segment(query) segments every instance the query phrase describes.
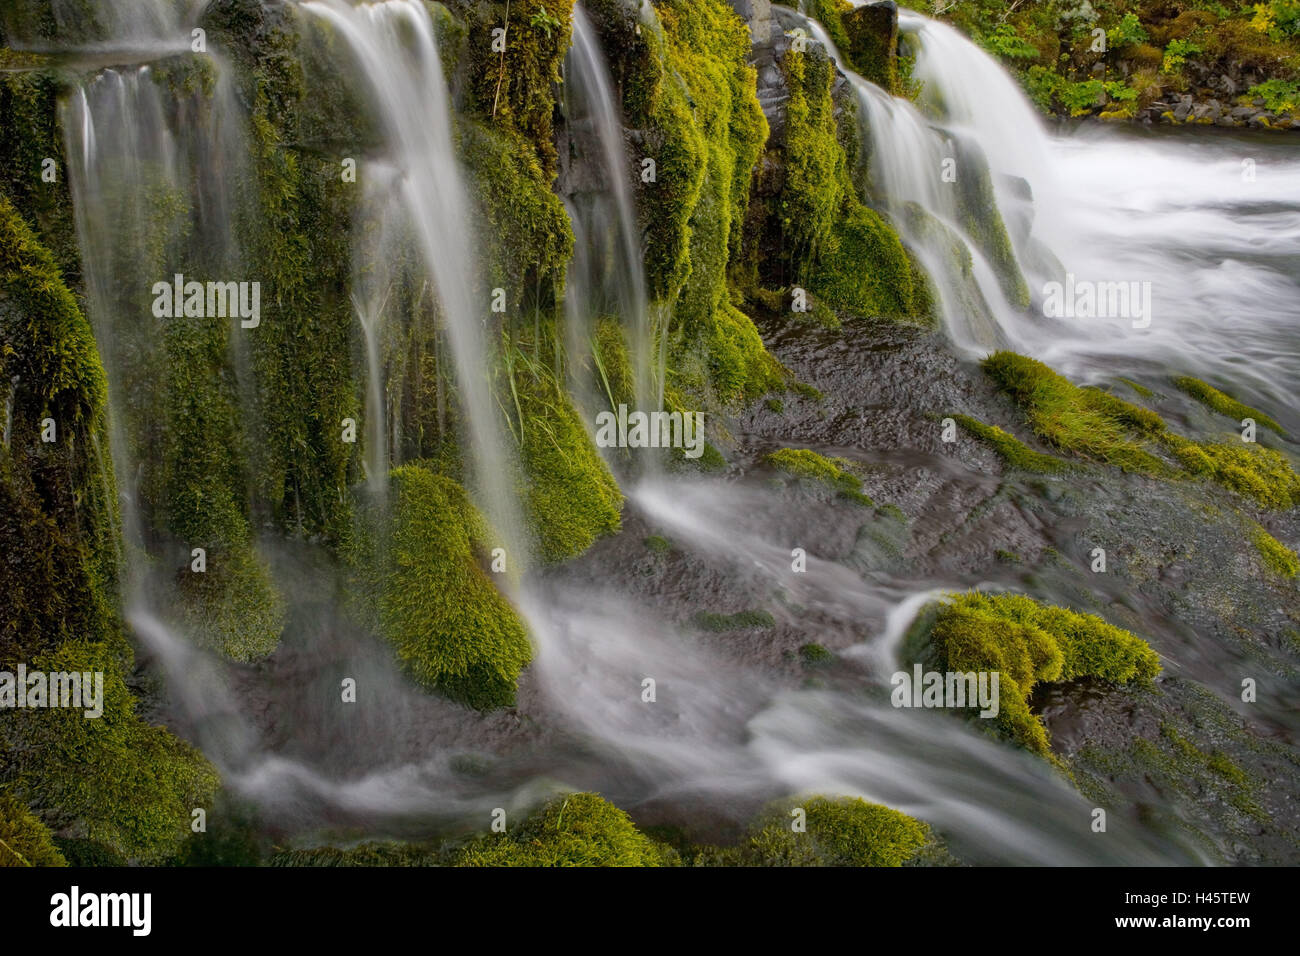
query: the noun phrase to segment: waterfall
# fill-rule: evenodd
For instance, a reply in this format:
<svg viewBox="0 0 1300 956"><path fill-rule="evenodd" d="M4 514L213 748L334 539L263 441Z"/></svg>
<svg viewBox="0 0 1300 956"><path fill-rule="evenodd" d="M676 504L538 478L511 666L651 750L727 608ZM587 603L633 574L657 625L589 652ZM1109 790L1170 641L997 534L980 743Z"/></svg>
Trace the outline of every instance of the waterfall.
<svg viewBox="0 0 1300 956"><path fill-rule="evenodd" d="M190 49L190 30L212 0L94 0L93 5L81 0L12 0L0 16L9 43L13 48L42 51L50 48L50 38L33 34L47 13L54 26L59 52L76 49L87 51L168 50L177 52Z"/></svg>
<svg viewBox="0 0 1300 956"><path fill-rule="evenodd" d="M613 313L629 333L631 359L634 363L636 398L640 409L662 408L663 369L658 367L635 204L631 187L632 165L625 146L622 122L603 52L594 29L581 5L574 5L572 42L565 66L565 112L578 157L585 173L599 173L599 182L583 183L569 202L570 215L581 242L576 244L575 259L568 276L566 305L579 333L571 338L590 338L598 315Z"/></svg>
<svg viewBox="0 0 1300 956"><path fill-rule="evenodd" d="M504 441L497 407L486 371L495 365L487 333L491 290L483 283L474 249L475 224L471 219L464 175L455 151L450 99L428 7L416 0L392 0L353 7L340 0L309 0L302 8L330 23L345 40L370 90L398 175L402 209L416 235L425 267L429 270L456 373L459 399L467 424L467 440L473 485L482 507L499 534L506 536L508 553L522 556L524 535L513 482L515 467Z"/></svg>
<svg viewBox="0 0 1300 956"><path fill-rule="evenodd" d="M159 426L157 418L168 366L157 319L151 314L152 284L180 274L219 277L235 274L242 257L233 229L234 180L242 173L240 126L233 89L220 67L210 102L191 94L176 94L169 88L166 70L186 68L184 63L170 62L104 70L82 81L62 103L71 189L90 319L109 379L112 458L123 503L123 527L131 543L139 545L142 529L137 509L142 475L154 466L137 458L132 450L147 447Z"/></svg>

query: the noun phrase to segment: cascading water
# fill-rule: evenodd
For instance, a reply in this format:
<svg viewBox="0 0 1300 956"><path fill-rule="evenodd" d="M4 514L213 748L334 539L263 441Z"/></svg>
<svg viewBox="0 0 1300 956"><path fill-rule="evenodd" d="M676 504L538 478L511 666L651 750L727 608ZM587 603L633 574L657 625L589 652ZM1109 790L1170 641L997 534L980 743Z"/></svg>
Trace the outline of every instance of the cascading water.
<svg viewBox="0 0 1300 956"><path fill-rule="evenodd" d="M922 83L921 101L948 127L975 142L990 162L996 195L1036 302L1041 304L1048 283L1147 283L1151 298L1150 316L1107 316L1069 321L1001 314L1002 330L1012 346L1083 380L1114 376L1117 361L1130 373L1157 366L1224 382L1257 399L1282 406L1300 383L1300 354L1293 331L1300 318L1300 282L1287 254L1300 230L1300 165L1289 151L1269 140L1210 137L1192 146L1162 134L1083 127L1068 135L1049 135L1021 89L989 55L950 26L900 10L900 30L917 56L912 76Z"/></svg>
<svg viewBox="0 0 1300 956"><path fill-rule="evenodd" d="M515 596L540 646L521 688L521 708L537 721L522 749L500 744L500 724L419 692L399 674L388 653L333 625L328 600L305 609L299 627L329 636L277 663L311 689L284 703L284 738L268 744L251 729L244 694L263 706L252 678L187 645L137 590L128 599L131 624L181 696L205 750L276 822L311 828L346 821L372 832L397 832L530 800L556 782L596 789L629 806L709 798L723 807L808 790L863 795L931 821L971 859L1041 863L1202 861L1201 852L1154 828L1134 824L1123 840L1097 840L1088 828L1088 803L1046 766L950 717L890 707L884 680L897 663L904 632L925 604L974 582L935 575L923 579L881 570L857 550L840 562L811 557L807 575L790 574L790 541L806 540L808 519L758 478L718 483L656 476L629 489L629 518L669 534L698 578L725 581L788 628L812 626L844 636L842 658L858 667L853 685L792 690L754 661L705 645L663 611L673 596L637 589L641 570L598 578L591 571L527 578ZM1026 203L1012 176L1031 184L1038 218L1007 214L1020 265L1033 277L1052 263L1040 240L1081 272L1114 269L1103 247L1172 280L1195 248L1225 256L1222 268L1185 285L1183 325L1157 340L1185 365L1228 367L1230 358L1198 360L1230 288L1247 288L1282 319L1241 322L1239 332L1263 391L1296 384L1297 354L1282 330L1296 315L1295 279L1285 275L1285 253L1300 237L1300 189L1282 175L1295 162L1261 146L1263 186L1215 200L1213 190L1233 168L1227 146L1175 160L1157 143L1049 139L998 66L946 28L905 13L904 29L920 49L918 72L944 116L933 118L851 74L871 136L874 196L939 281L947 329L972 351L1004 340L1067 366L1096 351L1123 354L1130 344L1054 336L1013 308L980 239L966 229L960 197L938 175L954 147L982 174L984 156L1002 209ZM433 25L424 3L407 0L352 6L337 0L311 0L302 7L336 27L372 90L390 154L368 164L362 207L379 228L360 248L353 298L367 348L367 482L382 495L391 458L385 335L392 283L386 253L412 233L417 239L451 349L478 493L501 531L521 537L512 489L513 467L484 370L492 353L484 329L488 298L468 236L473 233ZM215 106L180 124L152 65L102 71L71 94L64 116L89 309L110 375L117 482L131 504L141 464L128 454L149 431L138 410L152 405L150 374L159 367L139 290L176 269L231 272L242 258L231 232L234 175L214 160L237 132L238 111L220 79ZM587 17L578 9L567 75L570 118L597 146L580 157L595 185L569 203L580 249L570 279L570 326L589 340L594 316L611 309L634 332L639 401L653 393L652 334L622 132L604 58ZM314 701L331 698L338 663L387 696L371 723L344 729ZM474 779L452 772L450 756L502 750L490 774ZM1191 199L1165 182L1176 164L1193 164L1204 191ZM1137 151L1141 171L1127 191L1110 188ZM657 680L661 700L651 709L637 698L644 677ZM955 244L967 250L971 271L951 268ZM1081 214L1079 197L1096 191L1101 209ZM179 226L191 217L201 234L191 246ZM837 55L824 30L810 21L810 32ZM1148 228L1118 235L1137 213ZM1259 198L1285 212L1253 210Z"/></svg>
<svg viewBox="0 0 1300 956"><path fill-rule="evenodd" d="M568 203L575 230L582 238L567 280L570 293L566 298L571 320L570 353L572 358L586 353L598 313L615 314L629 334L638 406L645 409L662 407L662 368L656 373L657 360L635 207L630 180L632 167L624 142L623 128L604 56L591 23L580 4L574 7L571 45L565 68L565 110L576 155L571 161L587 174L600 176L599 183L579 184Z"/></svg>
<svg viewBox="0 0 1300 956"><path fill-rule="evenodd" d="M496 403L484 370L493 367L486 329L492 291L482 282L472 238L474 231L461 167L455 151L449 98L431 18L425 5L414 0L396 0L352 6L339 0L309 0L302 8L332 24L344 38L370 86L394 163L400 171L400 191L430 274L453 360L467 431L473 482L486 514L506 541L509 554L525 554L523 527L511 478L517 473L501 432Z"/></svg>

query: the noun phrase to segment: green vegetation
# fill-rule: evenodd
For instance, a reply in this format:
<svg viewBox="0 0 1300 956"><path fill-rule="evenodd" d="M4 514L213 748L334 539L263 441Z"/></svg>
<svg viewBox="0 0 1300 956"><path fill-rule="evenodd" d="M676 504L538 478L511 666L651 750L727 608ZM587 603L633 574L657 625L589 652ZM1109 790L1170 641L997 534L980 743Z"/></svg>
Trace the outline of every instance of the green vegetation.
<svg viewBox="0 0 1300 956"><path fill-rule="evenodd" d="M497 545L488 527L458 484L420 464L411 464L392 470L392 513L390 526L370 532L387 544L362 535L354 562L362 588L360 610L393 645L403 666L423 686L437 689L475 708L488 709L514 705L516 678L532 657L523 623L495 587L477 560Z"/></svg>
<svg viewBox="0 0 1300 956"><path fill-rule="evenodd" d="M954 419L964 430L991 446L1009 467L1041 474L1052 474L1070 471L1072 466L1060 459L1034 451L1013 436L996 426L990 426L966 415L955 415Z"/></svg>
<svg viewBox="0 0 1300 956"><path fill-rule="evenodd" d="M1161 477L1201 477L1210 479L1268 508L1287 509L1300 502L1300 479L1283 453L1251 443L1226 444L1193 441L1169 431L1162 417L1149 410L1135 406L1099 389L1077 387L1042 363L1004 350L991 355L982 362L985 372L1025 410L1029 425L1039 437L1054 447L1131 471ZM1160 447L1171 453L1182 467L1182 474L1148 451L1146 447Z"/></svg>
<svg viewBox="0 0 1300 956"><path fill-rule="evenodd" d="M1285 431L1273 418L1240 402L1228 395L1200 380L1189 376L1185 376L1174 379L1175 386L1208 407L1239 422L1247 418L1253 419L1259 424L1285 436Z"/></svg>
<svg viewBox="0 0 1300 956"><path fill-rule="evenodd" d="M625 813L595 794L578 793L554 799L517 826L507 828L506 833L484 836L465 846L454 858L453 865L467 867L640 866L662 866L676 864L676 854L639 832Z"/></svg>
<svg viewBox="0 0 1300 956"><path fill-rule="evenodd" d="M1300 79L1300 30L1296 26L1296 0L1097 0L1087 3L1053 0L1009 6L999 0L964 0L954 3L920 0L918 7L925 13L941 7L943 16L972 37L1016 74L1032 98L1045 111L1076 115L1098 114L1104 119L1127 119L1154 103L1187 94L1203 100L1225 97L1215 78L1251 74L1267 78L1237 97L1237 104L1250 105L1259 97L1273 113L1295 114L1294 84ZM1284 115L1282 125L1290 125L1296 118Z"/></svg>
<svg viewBox="0 0 1300 956"><path fill-rule="evenodd" d="M1295 578L1300 572L1300 559L1295 552L1279 541L1257 524L1252 531L1252 541L1268 569L1282 578Z"/></svg>
<svg viewBox="0 0 1300 956"><path fill-rule="evenodd" d="M841 460L832 460L806 449L782 449L767 456L765 460L774 467L796 478L821 483L835 490L838 495L863 506L871 507L875 504L870 497L863 493L861 480L844 469L852 463Z"/></svg>
<svg viewBox="0 0 1300 956"><path fill-rule="evenodd" d="M843 797L810 796L782 801L760 814L739 846L705 851L695 865L764 866L898 867L914 859L933 839L926 825L900 812L856 798ZM795 809L802 809L806 817L804 833L793 829Z"/></svg>
<svg viewBox="0 0 1300 956"><path fill-rule="evenodd" d="M944 672L999 672L999 712L993 721L1004 734L1030 751L1053 760L1046 729L1029 708L1028 699L1035 685L1087 678L1119 684L1151 681L1160 671L1159 657L1144 641L1129 632L1110 625L1097 616L1040 604L1025 596L1008 594L994 595L972 592L955 596L951 603L941 608L929 636L934 669Z"/></svg>
<svg viewBox="0 0 1300 956"><path fill-rule="evenodd" d="M714 633L750 629L765 629L774 627L776 623L774 618L769 612L760 609L743 611L732 614L724 614L702 611L693 616L692 623L699 629Z"/></svg>
<svg viewBox="0 0 1300 956"><path fill-rule="evenodd" d="M862 316L876 316L915 321L929 320L929 305L921 272L903 247L897 234L879 215L862 204L850 177L844 130L836 121L833 97L834 65L819 45L811 45L804 53L790 52L780 61L792 96L787 104L787 126L781 152L785 180L774 213L785 270L830 306Z"/></svg>
<svg viewBox="0 0 1300 956"><path fill-rule="evenodd" d="M55 845L48 829L21 803L10 794L0 791L0 867L67 866L67 862Z"/></svg>
<svg viewBox="0 0 1300 956"><path fill-rule="evenodd" d="M160 728L146 724L136 713L136 701L123 679L123 659L104 644L69 641L50 654L37 657L27 666L48 672L103 672L103 716L87 720L82 709L61 707L17 712L9 733L16 733L25 744L20 748L0 730L0 740L13 756L14 794L34 806L50 808L48 820L55 829L72 828L74 835L90 839L127 858L153 863L172 856L190 834L191 809L210 806L218 783L215 771L196 749Z"/></svg>
<svg viewBox="0 0 1300 956"><path fill-rule="evenodd" d="M802 645L799 649L799 657L805 665L812 667L828 664L835 659L834 653L816 642Z"/></svg>
<svg viewBox="0 0 1300 956"><path fill-rule="evenodd" d="M526 341L513 345L503 340L502 353L506 357L505 382L498 385L507 418L519 448L523 466L524 499L531 525L537 536L542 561L557 562L584 552L599 536L619 530L622 494L589 436L569 398L550 371L540 360L530 357L546 350Z"/></svg>

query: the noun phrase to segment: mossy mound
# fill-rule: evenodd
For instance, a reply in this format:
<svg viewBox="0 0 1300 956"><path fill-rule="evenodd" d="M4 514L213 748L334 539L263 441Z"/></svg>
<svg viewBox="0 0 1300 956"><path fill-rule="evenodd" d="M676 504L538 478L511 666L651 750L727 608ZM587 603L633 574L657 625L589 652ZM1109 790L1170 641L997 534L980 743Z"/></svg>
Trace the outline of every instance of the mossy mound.
<svg viewBox="0 0 1300 956"><path fill-rule="evenodd" d="M700 861L707 865L768 866L898 867L914 859L933 839L927 825L898 811L857 798L812 796L783 801L769 808L756 819L741 846L705 853ZM804 811L805 832L795 832L792 812L798 808Z"/></svg>
<svg viewBox="0 0 1300 956"><path fill-rule="evenodd" d="M522 622L477 560L496 547L487 524L457 483L419 464L410 464L391 471L391 515L387 523L377 517L369 531L358 535L354 563L363 585L363 612L393 646L401 663L417 682L476 708L485 709L514 705L516 679L533 654Z"/></svg>
<svg viewBox="0 0 1300 956"><path fill-rule="evenodd" d="M1161 477L1205 477L1268 508L1287 509L1300 502L1300 477L1284 453L1251 443L1228 444L1193 441L1170 431L1162 418L1154 412L1131 404L1097 388L1079 388L1041 362L1010 352L1000 350L981 363L986 373L1025 410L1029 425L1039 437L1052 446L1129 471ZM1182 473L1146 449L1163 447L1182 467Z"/></svg>
<svg viewBox="0 0 1300 956"><path fill-rule="evenodd" d="M875 504L870 497L863 493L861 480L844 469L841 464L848 465L847 461L839 463L807 449L782 449L768 455L765 460L775 468L797 478L821 483L835 490L838 495L863 506L871 507Z"/></svg>
<svg viewBox="0 0 1300 956"><path fill-rule="evenodd" d="M481 211L481 237L487 268L483 279L493 288L505 288L508 314L526 315L534 308L551 308L563 289L566 266L572 254L574 237L567 213L551 187L555 171L545 169L533 143L511 126L466 120L462 125L462 154L472 179Z"/></svg>
<svg viewBox="0 0 1300 956"><path fill-rule="evenodd" d="M520 452L524 469L525 499L543 562L557 562L581 554L600 537L619 531L622 495L566 393L559 387L548 370L521 355L512 381Z"/></svg>
<svg viewBox="0 0 1300 956"><path fill-rule="evenodd" d="M1248 418L1265 427L1281 435L1285 435L1284 429L1271 417L1235 399L1223 392L1198 379L1188 376L1174 378L1175 386L1209 408L1240 422Z"/></svg>
<svg viewBox="0 0 1300 956"><path fill-rule="evenodd" d="M465 867L514 867L603 866L636 867L674 865L677 855L638 831L626 813L593 793L577 793L554 799L516 827L509 827L505 833L485 836L470 843L456 854L453 865Z"/></svg>
<svg viewBox="0 0 1300 956"><path fill-rule="evenodd" d="M216 771L197 750L160 727L147 725L136 713L136 701L121 676L123 660L103 644L68 642L53 653L35 658L28 667L49 672L103 672L103 714L96 718L84 717L84 708L61 707L18 712L13 724L24 746L11 748L15 794L37 806L51 808L53 825L100 844L128 859L151 863L173 856L190 834L191 810L212 805L218 781Z"/></svg>
<svg viewBox="0 0 1300 956"><path fill-rule="evenodd" d="M1255 526L1252 532L1252 540L1265 564L1274 574L1287 579L1294 579L1300 572L1300 559L1294 551L1275 538L1261 527Z"/></svg>
<svg viewBox="0 0 1300 956"><path fill-rule="evenodd" d="M1013 436L996 426L990 426L966 415L954 415L954 419L965 431L989 445L1003 460L1010 467L1038 474L1057 474L1071 471L1071 466L1060 459L1034 451Z"/></svg>
<svg viewBox="0 0 1300 956"><path fill-rule="evenodd" d="M1150 681L1161 671L1157 654L1140 638L1097 617L1039 603L1025 596L1008 594L994 595L972 592L956 596L950 604L941 607L930 633L931 662L938 672L999 672L999 713L993 720L1001 731L1024 748L1055 761L1045 728L1027 704L1035 684L1070 681L1085 678L1119 684Z"/></svg>
<svg viewBox="0 0 1300 956"><path fill-rule="evenodd" d="M54 843L51 832L27 808L10 794L0 792L0 867L46 866L68 866L67 862Z"/></svg>
<svg viewBox="0 0 1300 956"><path fill-rule="evenodd" d="M790 95L783 139L778 148L783 180L773 213L781 269L831 306L857 315L926 321L931 311L925 278L892 227L859 200L850 175L849 155L857 155L854 103L850 100L837 104L832 94L836 67L820 45L811 45L804 51L790 50L780 59ZM849 115L837 121L837 111Z"/></svg>

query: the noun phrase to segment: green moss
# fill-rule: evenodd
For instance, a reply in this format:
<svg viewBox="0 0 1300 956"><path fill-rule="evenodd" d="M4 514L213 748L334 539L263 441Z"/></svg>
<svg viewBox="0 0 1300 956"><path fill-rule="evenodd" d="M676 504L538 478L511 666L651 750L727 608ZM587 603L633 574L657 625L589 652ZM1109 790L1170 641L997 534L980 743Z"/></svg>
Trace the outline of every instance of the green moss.
<svg viewBox="0 0 1300 956"><path fill-rule="evenodd" d="M675 854L639 832L625 813L595 794L577 793L554 799L517 826L508 828L505 833L485 836L468 844L456 855L453 865L462 867L645 866L673 865Z"/></svg>
<svg viewBox="0 0 1300 956"><path fill-rule="evenodd" d="M777 622L769 612L760 609L743 611L732 614L724 614L702 611L693 616L692 623L699 629L715 633L748 629L765 629L774 627Z"/></svg>
<svg viewBox="0 0 1300 956"><path fill-rule="evenodd" d="M673 545L668 539L660 535L650 535L643 541L647 549L654 553L661 554L666 554L673 550Z"/></svg>
<svg viewBox="0 0 1300 956"><path fill-rule="evenodd" d="M850 179L845 130L853 129L852 119L838 124L832 90L836 69L820 46L809 46L806 52L788 52L780 62L790 93L780 159L784 177L774 214L785 270L832 307L863 316L881 316L899 319L920 319L928 317L928 301L919 267L905 250L896 232L876 213L860 203ZM850 112L855 106L848 101L839 108Z"/></svg>
<svg viewBox="0 0 1300 956"><path fill-rule="evenodd" d="M1300 572L1300 559L1295 552L1276 539L1260 526L1256 525L1252 531L1252 541L1267 567L1275 574L1284 578L1295 578Z"/></svg>
<svg viewBox="0 0 1300 956"><path fill-rule="evenodd" d="M1126 378L1120 377L1119 381L1129 386L1135 393L1144 398L1152 398L1154 394L1152 390L1136 382Z"/></svg>
<svg viewBox="0 0 1300 956"><path fill-rule="evenodd" d="M1046 474L1062 473L1072 470L1069 464L1054 457L1034 451L1010 434L995 426L991 426L965 415L955 415L954 419L967 432L991 446L1008 466L1035 473Z"/></svg>
<svg viewBox="0 0 1300 956"><path fill-rule="evenodd" d="M821 645L816 643L803 644L799 649L799 657L806 666L821 666L831 662L836 658L833 653Z"/></svg>
<svg viewBox="0 0 1300 956"><path fill-rule="evenodd" d="M466 48L471 52L469 61L471 106L497 127L514 129L533 145L547 184L554 180L556 159L553 128L556 86L561 80L561 66L570 43L572 0L513 0L508 4L504 2L479 3L471 6ZM493 52L492 29L506 28L504 52Z"/></svg>
<svg viewBox="0 0 1300 956"><path fill-rule="evenodd" d="M897 50L898 29L896 12L886 7L863 6L846 13L842 19L848 43L840 48L852 58L852 65L860 75L886 90L898 94L905 92L899 76Z"/></svg>
<svg viewBox="0 0 1300 956"><path fill-rule="evenodd" d="M593 354L603 390L608 400L610 408L616 410L619 404L635 405L635 377L623 331L617 321L606 317L597 321L593 347Z"/></svg>
<svg viewBox="0 0 1300 956"><path fill-rule="evenodd" d="M531 650L523 624L476 560L496 546L486 524L460 486L416 463L391 471L391 523L359 537L353 562L360 584L361 610L392 644L402 665L417 682L482 710L514 704L516 678L531 659Z"/></svg>
<svg viewBox="0 0 1300 956"><path fill-rule="evenodd" d="M720 861L733 865L762 866L898 867L912 860L933 840L928 827L923 823L895 810L856 798L843 797L811 796L783 801L759 816L741 846L721 854ZM806 815L804 833L793 830L794 809L802 809Z"/></svg>
<svg viewBox="0 0 1300 956"><path fill-rule="evenodd" d="M524 316L533 307L547 308L553 306L564 285L565 270L572 253L574 238L566 211L551 187L555 172L546 170L533 142L512 128L485 123L463 123L462 153L478 195L487 268L483 280L506 290L507 314Z"/></svg>
<svg viewBox="0 0 1300 956"><path fill-rule="evenodd" d="M1174 378L1175 386L1208 407L1239 422L1248 418L1284 436L1285 432L1279 424L1269 416L1236 400L1230 396L1200 380L1189 376Z"/></svg>
<svg viewBox="0 0 1300 956"><path fill-rule="evenodd" d="M0 867L51 867L68 866L67 862L55 845L50 831L27 808L10 794L0 791Z"/></svg>
<svg viewBox="0 0 1300 956"><path fill-rule="evenodd" d="M784 403L779 399L772 398L765 401L764 406L767 410L777 414L783 413L784 409Z"/></svg>
<svg viewBox="0 0 1300 956"><path fill-rule="evenodd" d="M1008 564L1022 564L1023 561L1019 554L1005 549L996 549L995 556L998 561Z"/></svg>
<svg viewBox="0 0 1300 956"><path fill-rule="evenodd" d="M525 499L532 526L538 538L541 558L551 563L581 554L601 536L619 531L622 494L569 399L546 369L523 358L512 379L520 417L516 431L524 470Z"/></svg>
<svg viewBox="0 0 1300 956"><path fill-rule="evenodd" d="M116 598L118 531L117 493L108 456L108 432L105 414L106 379L90 328L60 275L53 258L7 200L0 195L0 378L8 409L8 442L0 451L0 528L4 533L6 560L0 563L0 584L10 610L0 627L0 651L22 648L19 658L54 647L67 638L118 640ZM55 422L56 442L46 443L40 439L46 417Z"/></svg>
<svg viewBox="0 0 1300 956"><path fill-rule="evenodd" d="M103 714L97 718L85 718L83 709L62 707L19 712L14 729L24 745L12 749L15 794L35 806L50 808L52 826L74 829L73 835L98 842L124 857L149 862L171 857L190 834L191 809L211 806L217 783L216 772L197 750L160 727L147 725L136 713L136 702L121 675L124 671L122 658L103 644L71 642L27 664L31 669L49 672L103 672Z"/></svg>
<svg viewBox="0 0 1300 956"><path fill-rule="evenodd" d="M56 71L14 72L0 69L0 128L6 131L0 143L0 193L11 201L21 217L32 226L42 245L50 250L63 275L72 278L79 272L79 258L62 131L58 122L59 83ZM45 160L54 160L55 182L46 182L43 176ZM12 51L0 50L0 56L13 56Z"/></svg>
<svg viewBox="0 0 1300 956"><path fill-rule="evenodd" d="M1288 509L1300 502L1300 480L1287 457L1278 451L1250 443L1224 443L1194 442L1172 433L1167 433L1160 438L1190 475L1210 479L1268 508Z"/></svg>
<svg viewBox="0 0 1300 956"><path fill-rule="evenodd" d="M914 260L908 255L895 231L876 213L850 197L846 202L819 251L816 269L808 279L811 290L835 307L858 315L908 320L928 319L925 279Z"/></svg>
<svg viewBox="0 0 1300 956"><path fill-rule="evenodd" d="M1002 350L986 358L981 365L998 385L1024 408L1034 432L1052 446L1131 471L1152 474L1166 474L1171 470L1127 435L1131 430L1163 430L1163 422L1155 414L1128 404L1099 390L1079 388L1040 362Z"/></svg>
<svg viewBox="0 0 1300 956"><path fill-rule="evenodd" d="M435 848L419 844L369 842L348 848L326 847L281 851L272 857L268 865L282 868L305 867L420 867L443 865L443 855Z"/></svg>
<svg viewBox="0 0 1300 956"><path fill-rule="evenodd" d="M701 342L707 356L710 384L721 401L727 405L782 386L784 379L781 367L766 349L750 318L734 307L724 295Z"/></svg>
<svg viewBox="0 0 1300 956"><path fill-rule="evenodd" d="M839 463L806 449L782 449L767 456L765 460L774 467L797 478L822 483L832 488L841 496L863 506L871 507L875 504L862 490L861 480L840 466L848 462Z"/></svg>
<svg viewBox="0 0 1300 956"><path fill-rule="evenodd" d="M999 672L999 712L994 721L1003 733L1030 751L1053 760L1046 729L1027 704L1034 685L1088 678L1114 683L1147 682L1160 673L1159 657L1143 640L1094 616L1038 603L1028 597L1008 594L992 595L973 592L956 596L952 603L941 608L931 631L931 644L940 672Z"/></svg>

